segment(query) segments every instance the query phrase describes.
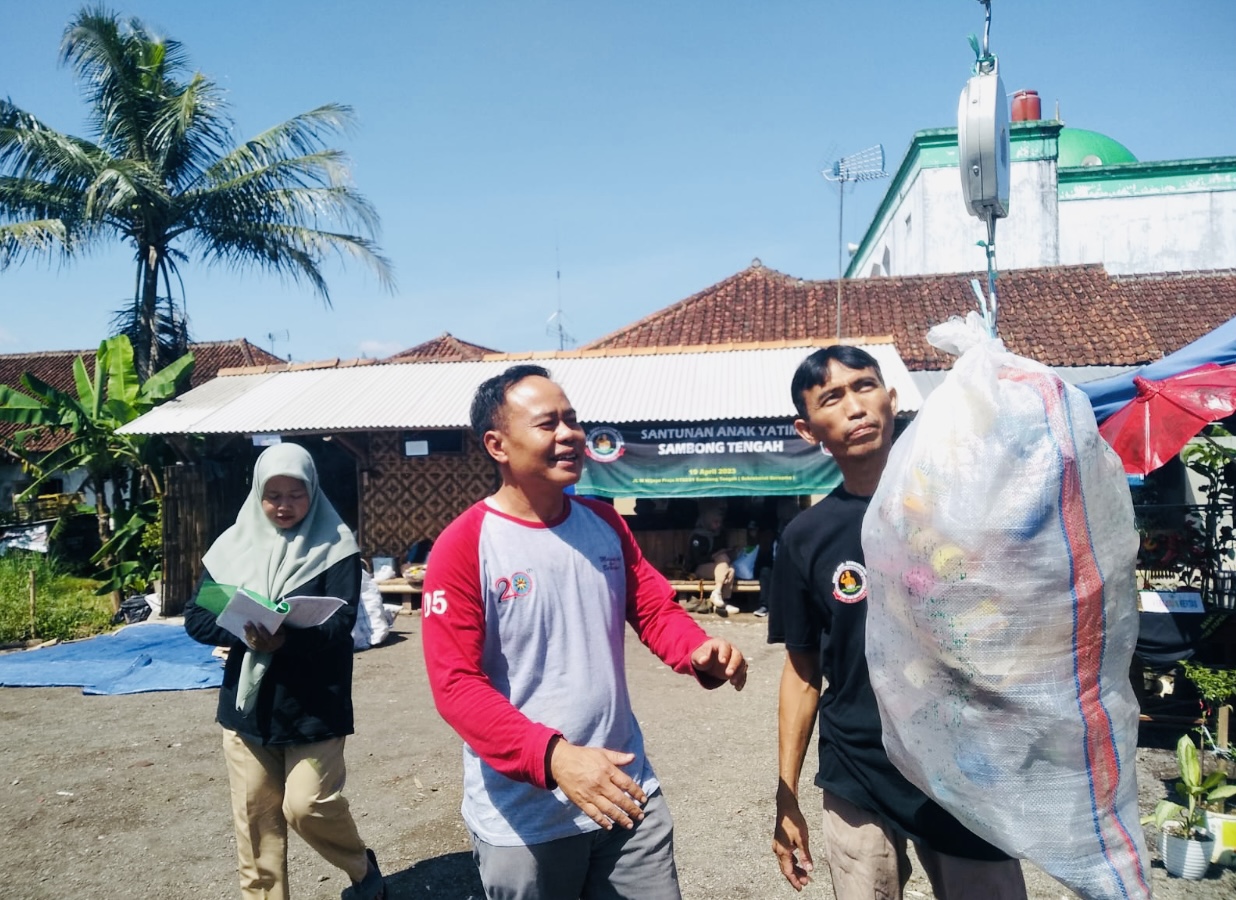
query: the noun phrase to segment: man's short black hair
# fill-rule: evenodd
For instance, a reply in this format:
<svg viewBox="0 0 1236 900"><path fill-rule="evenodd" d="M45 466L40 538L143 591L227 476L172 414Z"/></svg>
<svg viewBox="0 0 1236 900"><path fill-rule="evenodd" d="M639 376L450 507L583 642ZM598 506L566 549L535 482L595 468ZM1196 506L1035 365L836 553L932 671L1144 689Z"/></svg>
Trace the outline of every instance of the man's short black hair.
<svg viewBox="0 0 1236 900"><path fill-rule="evenodd" d="M792 400L799 417L803 419L807 418L804 394L812 388L822 386L826 383L830 363L835 362L849 369L857 371L871 368L882 385L884 381L878 362L870 353L858 347L847 345L833 345L815 351L802 361L794 374L791 385Z"/></svg>
<svg viewBox="0 0 1236 900"><path fill-rule="evenodd" d="M500 374L484 381L477 389L471 404L470 417L471 427L478 440L484 443L484 434L500 425L502 411L508 390L517 383L528 377L537 376L550 379L549 371L541 366L533 364L518 364L510 367Z"/></svg>

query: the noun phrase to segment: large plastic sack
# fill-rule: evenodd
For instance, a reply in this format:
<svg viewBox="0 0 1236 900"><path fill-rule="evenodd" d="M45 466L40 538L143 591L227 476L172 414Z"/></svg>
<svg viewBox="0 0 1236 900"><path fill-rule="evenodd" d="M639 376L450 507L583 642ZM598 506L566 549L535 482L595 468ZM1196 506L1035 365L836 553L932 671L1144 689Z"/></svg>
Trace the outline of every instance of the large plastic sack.
<svg viewBox="0 0 1236 900"><path fill-rule="evenodd" d="M1138 814L1135 766L1138 708L1127 674L1138 628L1134 574L1137 538L1127 480L1120 461L1100 437L1088 399L1042 364L1008 353L974 314L931 329L929 341L961 356L894 447L863 524L862 541L871 587L866 650L887 752L901 773L978 835L1014 857L1027 858L1085 898L1149 898L1148 856Z"/></svg>
<svg viewBox="0 0 1236 900"><path fill-rule="evenodd" d="M363 650L382 643L388 635L397 607L391 612L383 602L375 578L362 568L361 578L360 603L352 633L354 650Z"/></svg>

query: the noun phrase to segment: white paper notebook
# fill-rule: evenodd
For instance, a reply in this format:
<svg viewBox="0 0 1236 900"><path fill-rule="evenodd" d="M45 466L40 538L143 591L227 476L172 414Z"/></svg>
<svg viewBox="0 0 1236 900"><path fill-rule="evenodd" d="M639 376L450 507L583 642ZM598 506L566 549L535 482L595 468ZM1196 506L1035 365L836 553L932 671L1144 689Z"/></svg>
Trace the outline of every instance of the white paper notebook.
<svg viewBox="0 0 1236 900"><path fill-rule="evenodd" d="M273 603L241 589L235 592L217 618L217 624L243 640L245 624L261 624L272 634L285 624L290 627L301 628L314 627L323 623L346 604L344 600L334 597L312 596L295 596Z"/></svg>

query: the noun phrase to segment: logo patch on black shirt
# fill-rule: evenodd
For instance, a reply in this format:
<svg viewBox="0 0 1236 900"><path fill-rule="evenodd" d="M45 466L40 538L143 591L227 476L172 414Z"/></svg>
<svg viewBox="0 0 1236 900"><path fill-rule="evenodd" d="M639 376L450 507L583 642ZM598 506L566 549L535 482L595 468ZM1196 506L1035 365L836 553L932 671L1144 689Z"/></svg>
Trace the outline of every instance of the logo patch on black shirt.
<svg viewBox="0 0 1236 900"><path fill-rule="evenodd" d="M866 598L868 591L868 584L867 573L863 565L852 561L846 561L839 565L833 573L833 595L835 599L841 602L850 604L859 602Z"/></svg>

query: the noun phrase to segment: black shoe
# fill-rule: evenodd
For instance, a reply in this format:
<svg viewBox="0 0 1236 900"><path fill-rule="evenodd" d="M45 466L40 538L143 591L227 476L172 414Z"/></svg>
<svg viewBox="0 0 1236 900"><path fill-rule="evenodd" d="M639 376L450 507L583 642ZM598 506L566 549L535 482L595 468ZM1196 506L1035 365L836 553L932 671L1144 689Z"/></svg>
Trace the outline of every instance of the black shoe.
<svg viewBox="0 0 1236 900"><path fill-rule="evenodd" d="M362 881L351 883L358 900L385 900L385 884L373 850L367 848L366 853L369 863L369 869Z"/></svg>

